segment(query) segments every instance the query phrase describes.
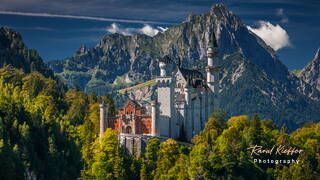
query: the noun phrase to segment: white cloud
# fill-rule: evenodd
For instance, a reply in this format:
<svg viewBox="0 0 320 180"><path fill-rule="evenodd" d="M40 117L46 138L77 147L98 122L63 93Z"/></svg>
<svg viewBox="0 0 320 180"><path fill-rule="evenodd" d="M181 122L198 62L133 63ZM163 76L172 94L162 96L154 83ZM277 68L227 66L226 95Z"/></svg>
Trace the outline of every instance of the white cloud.
<svg viewBox="0 0 320 180"><path fill-rule="evenodd" d="M107 28L107 32L112 33L117 33L125 35L139 34L144 34L152 37L159 33L159 32L163 32L167 30L168 28L159 27L159 25L157 28L153 28L153 27L147 24L143 25L145 26L141 28L123 28L118 25L119 24L114 23L109 27Z"/></svg>
<svg viewBox="0 0 320 180"><path fill-rule="evenodd" d="M249 26L247 26L249 30L256 34L258 36L262 39L263 39L265 43L271 47L276 51L282 48L291 46L289 36L285 29L284 29L279 25L274 25L269 22L263 21L259 21L259 26L258 28L254 28Z"/></svg>
<svg viewBox="0 0 320 180"><path fill-rule="evenodd" d="M166 28L158 26L158 30L159 29L163 32L167 30L169 29L166 27L164 27Z"/></svg>
<svg viewBox="0 0 320 180"><path fill-rule="evenodd" d="M145 25L144 27L139 30L142 32L142 33L152 37L159 33L159 30L150 26L151 25Z"/></svg>
<svg viewBox="0 0 320 180"><path fill-rule="evenodd" d="M113 23L108 29L107 27L107 32L112 33L117 33L125 35L131 35L132 33L132 31L128 28L120 28L119 25L118 25L115 23Z"/></svg>

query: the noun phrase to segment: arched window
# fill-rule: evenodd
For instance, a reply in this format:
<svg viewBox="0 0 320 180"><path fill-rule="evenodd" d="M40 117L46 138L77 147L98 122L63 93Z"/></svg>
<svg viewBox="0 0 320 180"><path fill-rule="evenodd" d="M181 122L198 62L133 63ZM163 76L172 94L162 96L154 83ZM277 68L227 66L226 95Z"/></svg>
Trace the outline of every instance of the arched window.
<svg viewBox="0 0 320 180"><path fill-rule="evenodd" d="M165 80L162 81L162 86L165 86Z"/></svg>
<svg viewBox="0 0 320 180"><path fill-rule="evenodd" d="M126 130L125 133L130 134L132 133L132 129L129 125L127 128L126 126Z"/></svg>

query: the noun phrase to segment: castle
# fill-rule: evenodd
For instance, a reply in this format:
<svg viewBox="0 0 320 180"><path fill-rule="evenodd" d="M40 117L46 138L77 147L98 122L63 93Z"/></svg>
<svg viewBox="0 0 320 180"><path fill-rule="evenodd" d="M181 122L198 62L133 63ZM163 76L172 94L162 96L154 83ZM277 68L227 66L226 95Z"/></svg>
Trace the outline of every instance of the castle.
<svg viewBox="0 0 320 180"><path fill-rule="evenodd" d="M206 122L213 109L219 106L218 93L219 95L219 70L214 60L214 56L217 52L217 47L208 47L207 54L206 79L202 73L196 70L185 69L179 64L173 73L169 73L167 69L170 58L166 56L159 61L160 75L156 79L156 98L150 103L149 107L143 107L137 102L130 100L127 102L123 109L119 109L117 117L107 117L107 108L105 104L100 104L100 137L107 127L113 128L119 132L121 137L121 141L127 141L127 139L136 138L136 143L143 136L147 137L170 138L183 141L190 142L193 136L203 130Z"/></svg>

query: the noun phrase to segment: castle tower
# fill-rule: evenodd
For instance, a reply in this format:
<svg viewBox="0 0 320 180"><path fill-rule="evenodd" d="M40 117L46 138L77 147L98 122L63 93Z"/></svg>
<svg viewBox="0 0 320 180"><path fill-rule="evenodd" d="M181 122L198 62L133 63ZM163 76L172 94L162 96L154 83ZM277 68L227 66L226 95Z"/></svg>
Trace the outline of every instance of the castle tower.
<svg viewBox="0 0 320 180"><path fill-rule="evenodd" d="M167 56L164 57L164 58L159 61L160 75L160 76L156 78L157 86L157 102L159 105L159 115L157 121L158 121L156 129L157 129L157 135L161 136L174 138L176 137L173 137L174 125L174 82L172 77L167 75L167 65L171 59Z"/></svg>
<svg viewBox="0 0 320 180"><path fill-rule="evenodd" d="M217 99L219 92L219 69L215 63L214 61L214 57L217 53L217 48L215 47L209 46L207 51L208 63L206 69L205 69L207 73L207 84L213 93L214 97L211 101L214 99L214 108L216 108L219 106L218 103L218 97Z"/></svg>
<svg viewBox="0 0 320 180"><path fill-rule="evenodd" d="M160 61L159 63L160 73L160 77L166 77L167 75L166 71L166 67L167 65L165 61Z"/></svg>
<svg viewBox="0 0 320 180"><path fill-rule="evenodd" d="M152 120L151 133L152 136L156 136L157 134L157 112L156 101L152 101L151 104L151 118Z"/></svg>
<svg viewBox="0 0 320 180"><path fill-rule="evenodd" d="M108 114L108 110L107 105L103 102L99 105L100 109L100 132L99 137L103 137L102 136L105 131L107 127L108 129L108 119L107 121Z"/></svg>
<svg viewBox="0 0 320 180"><path fill-rule="evenodd" d="M186 107L185 112L184 125L184 129L185 135L187 140L191 140L192 138L192 116L193 118L191 102L192 87L191 89L189 85L188 86L189 82L187 82L187 85L184 90L185 95Z"/></svg>

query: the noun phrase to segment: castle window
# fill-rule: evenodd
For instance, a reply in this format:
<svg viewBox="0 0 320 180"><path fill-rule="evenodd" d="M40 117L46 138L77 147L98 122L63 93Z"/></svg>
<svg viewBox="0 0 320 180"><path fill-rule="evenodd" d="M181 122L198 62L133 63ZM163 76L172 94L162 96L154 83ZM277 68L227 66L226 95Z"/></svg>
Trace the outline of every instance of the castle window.
<svg viewBox="0 0 320 180"><path fill-rule="evenodd" d="M130 134L132 133L132 129L130 126L126 127L125 132L125 133Z"/></svg>

